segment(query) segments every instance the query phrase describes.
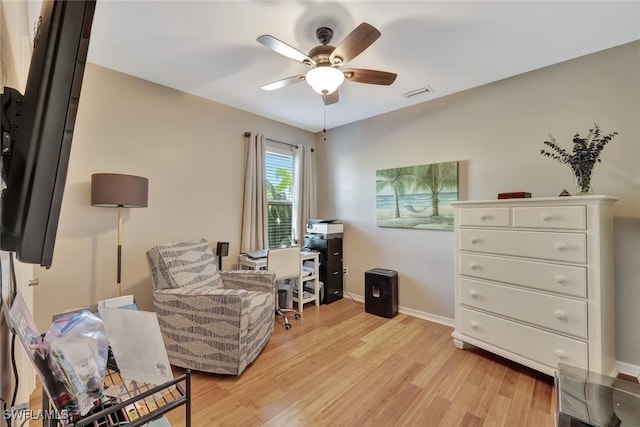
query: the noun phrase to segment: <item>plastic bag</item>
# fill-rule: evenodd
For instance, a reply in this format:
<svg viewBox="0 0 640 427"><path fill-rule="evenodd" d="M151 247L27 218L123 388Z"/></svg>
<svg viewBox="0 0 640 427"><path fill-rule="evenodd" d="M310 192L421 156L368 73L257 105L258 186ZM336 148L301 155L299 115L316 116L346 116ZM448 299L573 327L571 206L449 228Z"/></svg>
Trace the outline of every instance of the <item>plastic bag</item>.
<svg viewBox="0 0 640 427"><path fill-rule="evenodd" d="M56 319L45 336L44 341L47 363L53 375L63 384L65 389L63 393L57 396L51 396L59 410L67 410L72 415L84 415L94 406L94 402L102 396L108 355L108 339L101 319L84 309L83 311L69 314Z"/></svg>

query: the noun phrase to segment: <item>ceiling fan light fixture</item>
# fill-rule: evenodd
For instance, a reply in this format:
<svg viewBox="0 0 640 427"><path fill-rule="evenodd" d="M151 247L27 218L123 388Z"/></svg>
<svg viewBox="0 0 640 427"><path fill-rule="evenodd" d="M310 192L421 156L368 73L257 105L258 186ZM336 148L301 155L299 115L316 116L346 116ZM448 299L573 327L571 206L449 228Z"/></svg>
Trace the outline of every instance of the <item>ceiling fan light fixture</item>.
<svg viewBox="0 0 640 427"><path fill-rule="evenodd" d="M312 87L314 91L322 95L330 94L336 91L338 87L344 82L344 76L343 72L336 68L329 66L320 66L322 67L317 67L310 70L306 73L305 78L308 84Z"/></svg>

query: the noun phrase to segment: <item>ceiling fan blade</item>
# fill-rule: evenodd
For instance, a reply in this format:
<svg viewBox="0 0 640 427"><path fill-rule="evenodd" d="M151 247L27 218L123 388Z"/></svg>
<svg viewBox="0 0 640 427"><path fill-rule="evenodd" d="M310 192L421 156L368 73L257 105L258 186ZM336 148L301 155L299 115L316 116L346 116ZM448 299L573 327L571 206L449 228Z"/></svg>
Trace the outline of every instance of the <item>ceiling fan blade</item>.
<svg viewBox="0 0 640 427"><path fill-rule="evenodd" d="M329 105L339 102L339 97L337 89L336 91L326 95L322 95L324 105Z"/></svg>
<svg viewBox="0 0 640 427"><path fill-rule="evenodd" d="M270 91L294 84L301 81L305 81L305 74L290 77L283 79L261 86L262 89Z"/></svg>
<svg viewBox="0 0 640 427"><path fill-rule="evenodd" d="M382 85L391 85L395 80L398 74L378 70L360 69L344 69L343 71L346 79L355 82Z"/></svg>
<svg viewBox="0 0 640 427"><path fill-rule="evenodd" d="M316 63L304 53L296 49L274 37L270 35L262 35L257 38L257 41L269 48L284 56L307 65L316 65Z"/></svg>
<svg viewBox="0 0 640 427"><path fill-rule="evenodd" d="M362 23L357 27L340 42L330 55L329 59L332 65L341 65L353 59L367 48L380 37L381 33L374 27L367 23Z"/></svg>

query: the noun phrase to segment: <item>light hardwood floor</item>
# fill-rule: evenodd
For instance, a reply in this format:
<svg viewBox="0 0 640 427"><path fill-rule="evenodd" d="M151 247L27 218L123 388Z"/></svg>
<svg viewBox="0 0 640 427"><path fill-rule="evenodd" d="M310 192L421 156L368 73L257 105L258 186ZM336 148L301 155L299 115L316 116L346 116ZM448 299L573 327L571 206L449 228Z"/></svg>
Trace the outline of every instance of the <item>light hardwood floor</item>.
<svg viewBox="0 0 640 427"><path fill-rule="evenodd" d="M331 304L317 307L306 305L302 320L291 320L293 328L286 331L279 322L270 342L253 364L238 378L197 372L192 372L192 426L430 426L516 426L549 427L555 424L555 397L552 378L478 349L462 350L455 349L450 336L452 328L402 314L388 319L365 313L363 305L346 298ZM184 426L184 409L178 408L167 415L172 426ZM37 406L38 393L31 399ZM184 370L174 369L175 374L181 374Z"/></svg>

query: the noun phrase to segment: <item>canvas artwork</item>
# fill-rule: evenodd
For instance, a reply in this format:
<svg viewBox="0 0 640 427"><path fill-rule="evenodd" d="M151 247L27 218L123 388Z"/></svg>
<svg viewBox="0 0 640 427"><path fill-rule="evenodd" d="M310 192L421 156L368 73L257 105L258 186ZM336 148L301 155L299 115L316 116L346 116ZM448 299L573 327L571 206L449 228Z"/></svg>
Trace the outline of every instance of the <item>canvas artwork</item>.
<svg viewBox="0 0 640 427"><path fill-rule="evenodd" d="M454 221L453 212L450 202L458 200L458 161L446 162L380 170L376 171L376 225L382 227L452 230Z"/></svg>

